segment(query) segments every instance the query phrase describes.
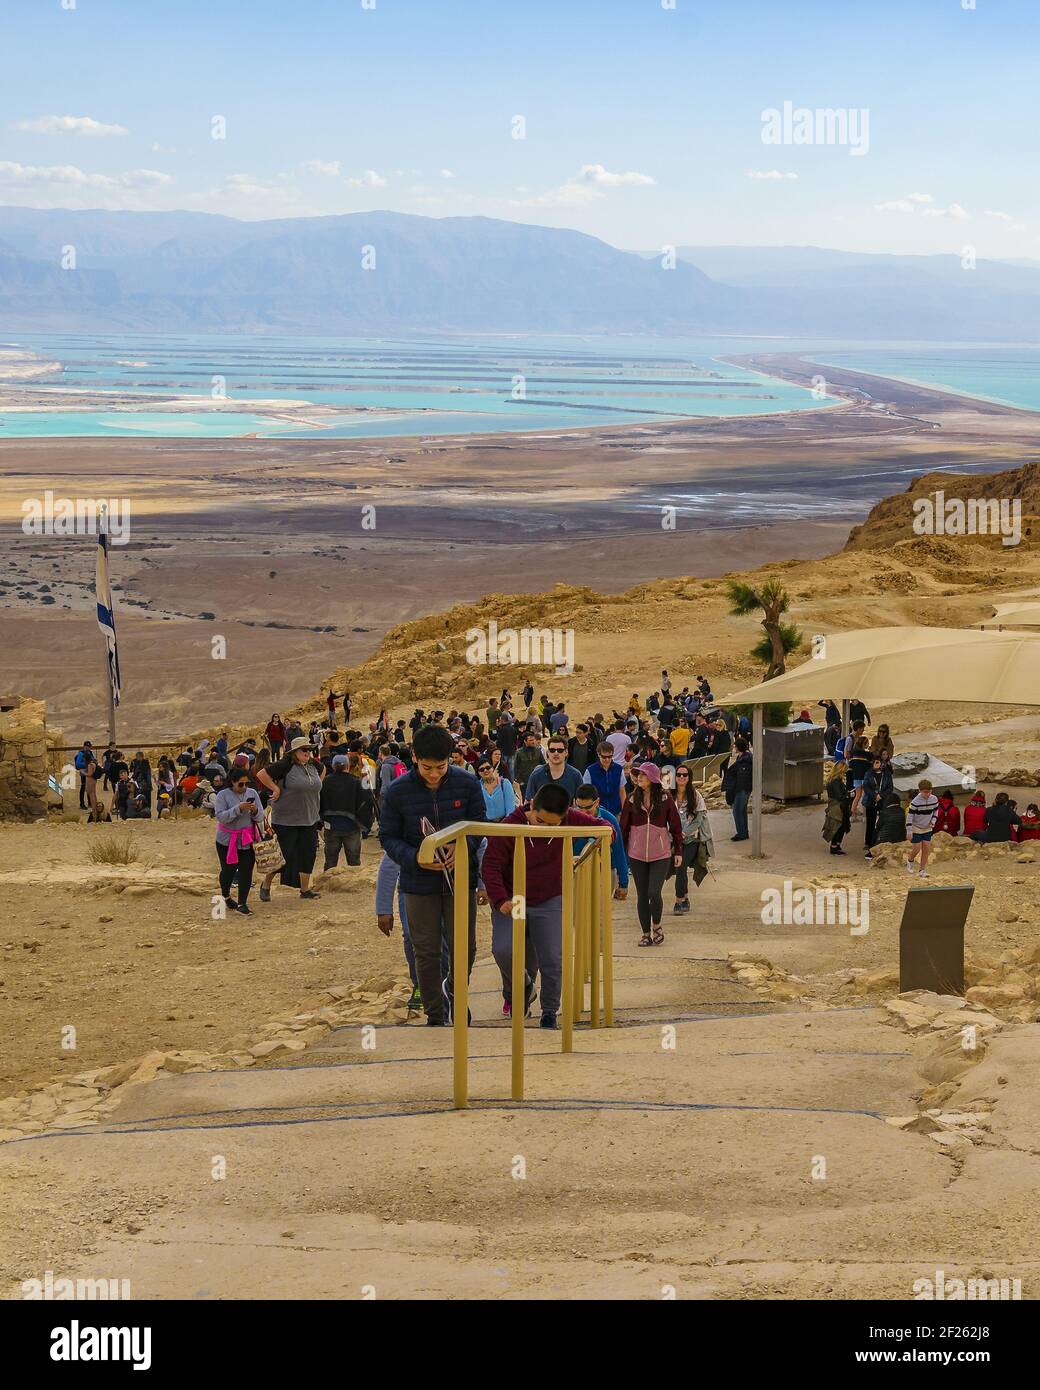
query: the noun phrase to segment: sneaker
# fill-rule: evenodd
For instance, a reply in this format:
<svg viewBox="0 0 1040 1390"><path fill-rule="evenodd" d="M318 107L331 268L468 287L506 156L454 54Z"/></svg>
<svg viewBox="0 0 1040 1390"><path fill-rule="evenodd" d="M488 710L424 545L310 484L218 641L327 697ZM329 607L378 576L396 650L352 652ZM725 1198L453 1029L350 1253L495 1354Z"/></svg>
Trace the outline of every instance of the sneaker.
<svg viewBox="0 0 1040 1390"><path fill-rule="evenodd" d="M446 976L442 981L442 996L444 1000L445 1008L445 1013L444 1020L446 1025L454 1025L454 1019L453 995L449 992L448 985L448 980ZM472 1017L471 1010L467 1009L467 1025L471 1025L472 1021Z"/></svg>
<svg viewBox="0 0 1040 1390"><path fill-rule="evenodd" d="M557 1028L557 1017L556 1012L546 1011L541 1014L540 1025L541 1029L554 1030Z"/></svg>
<svg viewBox="0 0 1040 1390"><path fill-rule="evenodd" d="M511 1003L508 999L503 1001L502 1010L503 1016L507 1018L511 1018Z"/></svg>
<svg viewBox="0 0 1040 1390"><path fill-rule="evenodd" d="M845 855L846 853L842 848L838 847L832 846L829 852L833 855Z"/></svg>
<svg viewBox="0 0 1040 1390"><path fill-rule="evenodd" d="M532 1004L537 995L534 985L534 980L527 975L525 985L525 1018L530 1016Z"/></svg>
<svg viewBox="0 0 1040 1390"><path fill-rule="evenodd" d="M923 869L918 871L918 876L921 878L926 878L930 877L927 871Z"/></svg>
<svg viewBox="0 0 1040 1390"><path fill-rule="evenodd" d="M271 902L271 894L270 889L262 886L259 890L259 897L261 902Z"/></svg>
<svg viewBox="0 0 1040 1390"><path fill-rule="evenodd" d="M914 862L908 859L906 862L906 869L908 873L914 873L915 869Z"/></svg>
<svg viewBox="0 0 1040 1390"><path fill-rule="evenodd" d="M426 1022L426 1026L443 1027L445 1023L444 1019L438 1016L427 1016Z"/></svg>
<svg viewBox="0 0 1040 1390"><path fill-rule="evenodd" d="M308 890L304 891L301 891L299 895L301 899L308 899L308 900L320 898L321 894L313 891L314 890Z"/></svg>
<svg viewBox="0 0 1040 1390"><path fill-rule="evenodd" d="M243 915L252 915L252 912L246 903L237 903L234 910Z"/></svg>
<svg viewBox="0 0 1040 1390"><path fill-rule="evenodd" d="M422 1002L421 993L418 986L414 986L407 1005L409 1012L418 1012L422 1010Z"/></svg>

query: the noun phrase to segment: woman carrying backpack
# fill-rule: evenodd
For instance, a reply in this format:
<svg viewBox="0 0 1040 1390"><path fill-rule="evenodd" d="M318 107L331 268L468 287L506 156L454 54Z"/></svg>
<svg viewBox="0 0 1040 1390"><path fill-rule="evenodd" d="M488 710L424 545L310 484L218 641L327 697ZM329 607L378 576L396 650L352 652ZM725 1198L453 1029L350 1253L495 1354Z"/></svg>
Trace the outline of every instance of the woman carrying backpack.
<svg viewBox="0 0 1040 1390"><path fill-rule="evenodd" d="M683 863L683 831L678 811L673 800L661 785L661 773L656 764L647 762L637 767L633 792L622 807L620 824L631 873L637 889L637 909L642 935L639 945L645 947L661 944L665 938L660 924L663 913L663 885L672 867L678 868Z"/></svg>

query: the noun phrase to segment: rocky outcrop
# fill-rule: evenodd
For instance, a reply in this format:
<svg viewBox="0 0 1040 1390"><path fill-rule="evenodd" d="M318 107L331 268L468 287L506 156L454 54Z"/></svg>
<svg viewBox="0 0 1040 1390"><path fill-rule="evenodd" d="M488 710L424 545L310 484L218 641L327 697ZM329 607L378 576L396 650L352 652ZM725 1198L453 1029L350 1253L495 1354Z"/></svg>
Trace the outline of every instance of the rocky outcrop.
<svg viewBox="0 0 1040 1390"><path fill-rule="evenodd" d="M0 696L0 818L35 820L45 817L47 809L48 773L46 715L45 705L41 702L16 696Z"/></svg>

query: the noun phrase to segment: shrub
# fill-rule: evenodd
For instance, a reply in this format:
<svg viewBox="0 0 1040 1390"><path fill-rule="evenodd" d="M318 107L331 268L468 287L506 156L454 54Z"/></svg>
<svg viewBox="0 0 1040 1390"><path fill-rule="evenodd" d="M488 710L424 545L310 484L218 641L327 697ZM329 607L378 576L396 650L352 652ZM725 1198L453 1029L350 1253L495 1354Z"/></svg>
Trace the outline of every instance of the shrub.
<svg viewBox="0 0 1040 1390"><path fill-rule="evenodd" d="M110 834L91 845L88 853L91 861L98 864L125 865L135 862L139 856L132 834L128 832L122 835Z"/></svg>

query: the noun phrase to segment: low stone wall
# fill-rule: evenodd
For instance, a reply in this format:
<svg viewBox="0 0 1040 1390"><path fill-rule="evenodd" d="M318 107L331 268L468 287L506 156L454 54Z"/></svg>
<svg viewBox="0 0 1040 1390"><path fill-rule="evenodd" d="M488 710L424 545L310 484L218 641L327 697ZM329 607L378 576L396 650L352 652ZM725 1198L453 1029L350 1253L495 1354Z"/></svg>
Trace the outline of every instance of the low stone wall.
<svg viewBox="0 0 1040 1390"><path fill-rule="evenodd" d="M0 818L34 820L46 817L48 789L48 752L45 703L21 697L1 697L0 702Z"/></svg>

